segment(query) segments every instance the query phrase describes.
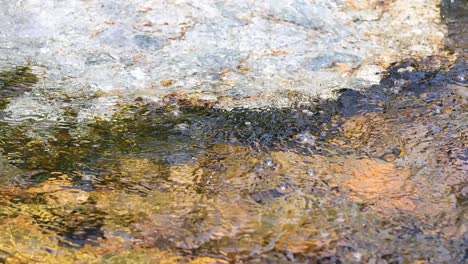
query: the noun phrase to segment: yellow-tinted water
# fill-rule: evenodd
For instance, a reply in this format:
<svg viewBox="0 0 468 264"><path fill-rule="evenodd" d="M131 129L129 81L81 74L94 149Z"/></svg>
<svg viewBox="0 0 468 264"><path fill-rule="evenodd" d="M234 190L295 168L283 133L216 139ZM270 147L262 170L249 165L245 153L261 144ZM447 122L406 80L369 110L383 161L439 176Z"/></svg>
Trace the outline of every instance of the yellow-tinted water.
<svg viewBox="0 0 468 264"><path fill-rule="evenodd" d="M464 64L454 58L449 66L442 69L432 67L441 60L433 58L418 62L407 62L390 69L388 78L367 92L341 91L337 102L317 102L288 109L237 109L227 112L174 95L168 97L163 106L156 106L139 101L126 105L110 120L96 120L90 124L79 123L72 108L67 113L67 120L46 126L37 126L33 120L17 123L5 122L1 125L0 144L3 153L0 159L2 185L0 191L0 258L7 263L333 263L461 263L466 260L466 123L466 86L455 78L466 71ZM11 96L25 91L36 79L24 68L2 75L5 105ZM388 85L402 79L403 86Z"/></svg>

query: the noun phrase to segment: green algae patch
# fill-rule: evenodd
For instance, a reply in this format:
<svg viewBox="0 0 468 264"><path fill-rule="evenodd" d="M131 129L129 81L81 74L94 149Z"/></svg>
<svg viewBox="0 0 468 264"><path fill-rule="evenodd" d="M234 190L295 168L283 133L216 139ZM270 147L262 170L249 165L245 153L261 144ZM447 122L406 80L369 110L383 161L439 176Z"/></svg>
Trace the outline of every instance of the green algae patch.
<svg viewBox="0 0 468 264"><path fill-rule="evenodd" d="M7 89L13 87L17 87L23 85L27 85L34 84L38 82L38 77L34 74L31 72L31 68L27 67L18 67L15 69L10 71L6 71L0 72L0 88L3 89Z"/></svg>
<svg viewBox="0 0 468 264"><path fill-rule="evenodd" d="M24 93L24 92L31 91L30 86L38 82L38 77L32 73L30 67L18 67L13 70L4 71L0 71L0 109L4 109L9 102L10 98L18 96Z"/></svg>

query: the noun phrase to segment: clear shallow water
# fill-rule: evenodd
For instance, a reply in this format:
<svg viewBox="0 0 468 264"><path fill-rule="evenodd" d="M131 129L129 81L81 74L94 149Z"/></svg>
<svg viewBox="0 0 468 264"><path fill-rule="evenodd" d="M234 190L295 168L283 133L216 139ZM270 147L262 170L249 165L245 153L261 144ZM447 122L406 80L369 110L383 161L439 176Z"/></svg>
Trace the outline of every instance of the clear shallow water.
<svg viewBox="0 0 468 264"><path fill-rule="evenodd" d="M166 261L170 263L288 263L463 263L466 259L466 100L465 65L462 60L449 56L402 63L390 69L388 78L364 94L349 90L341 91L337 102L314 102L287 109L239 109L227 112L176 95L167 97L163 105L150 105L138 100L133 105L123 105L110 121L101 120L85 125L76 121L76 114L70 109L67 120L46 126L35 126L34 119L19 123L3 122L0 135L2 179L0 210L0 250L6 263L152 263ZM4 74L19 81L4 82L5 100L26 89L35 79L27 74L27 68ZM450 65L441 70L438 64Z"/></svg>
<svg viewBox="0 0 468 264"><path fill-rule="evenodd" d="M161 105L148 104L138 99L130 105L120 105L120 111L109 120L98 119L88 124L80 122L71 98L57 98L57 102L71 107L63 107L67 117L55 123L39 122L32 108L29 119L11 120L3 110L0 137L0 260L8 263L463 263L467 261L466 198L468 194L466 149L467 100L465 44L462 15L456 11L445 15L449 31L447 54L391 65L384 81L364 92L340 90L337 101L323 101L289 94L299 102L296 107L285 109L238 109L228 112L216 109L207 103L190 101L181 95L167 96ZM4 109L12 98L27 92L38 79L24 67L13 71L0 73L0 108ZM446 6L446 10L460 10L455 6Z"/></svg>

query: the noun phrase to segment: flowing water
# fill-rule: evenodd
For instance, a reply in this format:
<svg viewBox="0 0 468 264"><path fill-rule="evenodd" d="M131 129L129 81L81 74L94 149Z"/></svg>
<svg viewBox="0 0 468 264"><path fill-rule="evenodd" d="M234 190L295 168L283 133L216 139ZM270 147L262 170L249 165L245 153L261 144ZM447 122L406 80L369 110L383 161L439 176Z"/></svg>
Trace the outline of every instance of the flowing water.
<svg viewBox="0 0 468 264"><path fill-rule="evenodd" d="M119 106L120 110L109 119L97 119L89 123L81 122L72 106L66 112L66 118L50 124L39 121L31 110L31 118L10 121L4 112L0 130L1 165L0 212L0 262L12 263L464 263L468 260L466 222L467 194L467 126L466 39L463 13L449 12L446 20L452 33L444 55L406 61L390 66L385 80L364 92L337 90L337 100L327 101L304 97L290 92L287 96L298 101L294 108L278 108L221 110L207 102L190 100L182 95L168 95L159 105L138 99L132 104ZM4 109L11 98L27 92L38 79L26 66L0 73L0 108ZM73 98L57 98L59 103L72 105Z"/></svg>

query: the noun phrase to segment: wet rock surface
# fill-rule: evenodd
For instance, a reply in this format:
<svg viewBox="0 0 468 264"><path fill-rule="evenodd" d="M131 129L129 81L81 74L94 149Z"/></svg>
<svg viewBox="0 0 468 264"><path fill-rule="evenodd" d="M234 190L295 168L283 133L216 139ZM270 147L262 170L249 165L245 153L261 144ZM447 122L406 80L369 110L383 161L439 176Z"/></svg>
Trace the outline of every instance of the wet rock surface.
<svg viewBox="0 0 468 264"><path fill-rule="evenodd" d="M32 93L15 99L8 109L15 118L22 117L26 105L42 105L37 114L48 120L56 120L62 117L49 114L59 112L63 104L56 104L65 98L75 98L75 102L81 101L81 105L75 105L85 119L114 113L116 102L138 97L159 101L165 95L176 92L217 101L222 109L238 106L256 107L273 106L291 106L292 102L286 95L291 92L327 98L333 97L333 91L342 88L362 89L379 82L386 67L390 64L409 57L424 57L437 54L447 31L440 18L440 0L396 1L361 0L357 1L338 0L330 1L214 1L210 0L166 2L141 0L123 1L43 1L22 0L4 2L1 9L0 66L5 69L29 64L41 80ZM96 101L95 96L103 97Z"/></svg>
<svg viewBox="0 0 468 264"><path fill-rule="evenodd" d="M6 185L13 184L17 181L20 181L21 177L22 175L23 177L23 172L18 168L10 164L8 160L4 157L0 157L0 180L3 185Z"/></svg>

